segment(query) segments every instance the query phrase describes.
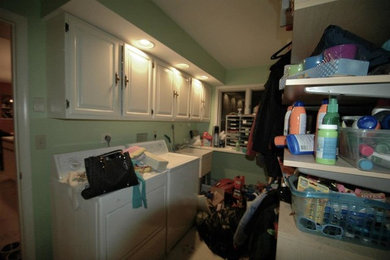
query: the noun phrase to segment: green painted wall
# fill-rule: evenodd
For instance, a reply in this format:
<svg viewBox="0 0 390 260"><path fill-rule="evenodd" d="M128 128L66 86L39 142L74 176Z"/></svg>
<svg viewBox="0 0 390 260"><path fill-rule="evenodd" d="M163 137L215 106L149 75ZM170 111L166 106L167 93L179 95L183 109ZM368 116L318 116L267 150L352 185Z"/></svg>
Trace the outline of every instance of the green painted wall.
<svg viewBox="0 0 390 260"><path fill-rule="evenodd" d="M265 66L261 66L249 68L235 69L229 70L226 72L225 81L225 85L235 85L258 84L265 84L268 78L269 74L269 65L263 65Z"/></svg>
<svg viewBox="0 0 390 260"><path fill-rule="evenodd" d="M152 1L146 0L97 0L101 3L141 29L175 51L179 54L209 73L222 82L225 82L225 69L182 29L157 6Z"/></svg>
<svg viewBox="0 0 390 260"><path fill-rule="evenodd" d="M137 133L147 133L150 141L153 137L153 131L157 131L157 138L162 139L164 134L171 135L171 122L117 121L77 120L61 120L48 118L46 113L32 112L32 102L34 98L47 98L46 69L46 28L45 23L41 18L41 12L51 11L66 0L58 0L42 9L40 0L6 0L0 2L0 8L4 8L27 17L28 21L28 40L29 106L31 144L32 178L32 187L34 210L34 223L36 243L36 259L52 259L51 232L50 183L51 171L52 154L81 150L104 147L100 140L103 133L112 133L112 145L118 145L135 142ZM143 29L154 32L154 36L190 60L203 64L202 68L218 78L224 78L225 70L201 49L188 35L184 35L182 31L147 1L100 1L127 18L136 20L138 24L143 24ZM246 172L247 181L255 182L263 178L254 164L246 160L243 156L223 153L216 153L214 157L213 172L213 177L232 177ZM189 130L196 129L200 132L212 129L207 123L174 123L176 134L175 138L178 143L187 139ZM47 139L47 148L42 150L35 149L35 139L36 135L44 135ZM231 82L242 82L250 73L241 78L238 71L230 74ZM251 81L255 81L259 75L255 75ZM132 10L127 14L122 10ZM151 18L156 16L156 20Z"/></svg>
<svg viewBox="0 0 390 260"><path fill-rule="evenodd" d="M241 155L223 152L213 152L213 161L212 165L211 178L217 180L223 178L233 178L236 176L245 176L245 184L255 184L259 182L264 183L266 182L266 177L262 168L257 165L255 160L251 161L245 158L244 154Z"/></svg>

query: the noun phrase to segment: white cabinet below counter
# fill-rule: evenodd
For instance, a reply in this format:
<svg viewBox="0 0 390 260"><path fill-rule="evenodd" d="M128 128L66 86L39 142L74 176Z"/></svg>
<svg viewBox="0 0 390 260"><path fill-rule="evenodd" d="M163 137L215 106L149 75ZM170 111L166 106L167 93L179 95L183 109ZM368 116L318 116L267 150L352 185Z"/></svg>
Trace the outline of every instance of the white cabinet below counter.
<svg viewBox="0 0 390 260"><path fill-rule="evenodd" d="M185 148L177 151L177 153L189 155L197 157L201 158L200 159L199 164L200 162L199 173L199 178L200 178L207 174L211 172L212 164L212 155L213 151L211 150L200 149L194 148Z"/></svg>

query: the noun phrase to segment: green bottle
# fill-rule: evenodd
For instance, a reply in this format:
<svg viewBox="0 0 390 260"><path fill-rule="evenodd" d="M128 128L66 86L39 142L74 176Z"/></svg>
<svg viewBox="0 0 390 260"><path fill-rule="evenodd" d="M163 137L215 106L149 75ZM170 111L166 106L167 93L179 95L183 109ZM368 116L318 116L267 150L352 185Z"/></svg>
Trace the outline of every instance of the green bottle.
<svg viewBox="0 0 390 260"><path fill-rule="evenodd" d="M337 125L339 128L340 124L340 117L338 112L338 108L337 99L333 98L331 98L327 107L327 112L324 117L322 123L322 124L329 125Z"/></svg>

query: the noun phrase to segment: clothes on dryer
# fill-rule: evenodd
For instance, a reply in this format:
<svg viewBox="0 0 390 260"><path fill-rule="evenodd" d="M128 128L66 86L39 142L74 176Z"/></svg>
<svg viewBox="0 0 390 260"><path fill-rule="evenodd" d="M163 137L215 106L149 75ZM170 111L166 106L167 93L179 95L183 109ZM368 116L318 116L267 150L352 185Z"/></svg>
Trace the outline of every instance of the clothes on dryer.
<svg viewBox="0 0 390 260"><path fill-rule="evenodd" d="M70 171L64 178L60 179L60 182L63 183L68 184L73 187L80 186L84 186L88 183L86 173L85 171L78 172L76 171Z"/></svg>

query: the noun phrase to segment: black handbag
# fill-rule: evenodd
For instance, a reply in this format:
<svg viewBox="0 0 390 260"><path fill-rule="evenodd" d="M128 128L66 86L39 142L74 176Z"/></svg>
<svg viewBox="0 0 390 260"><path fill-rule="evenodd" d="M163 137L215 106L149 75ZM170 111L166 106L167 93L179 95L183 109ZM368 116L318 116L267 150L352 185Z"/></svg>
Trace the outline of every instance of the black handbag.
<svg viewBox="0 0 390 260"><path fill-rule="evenodd" d="M87 178L89 185L80 193L85 200L99 195L131 186L138 185L138 180L134 170L134 168L128 152L122 153L122 150L116 150L97 156L92 156L84 159Z"/></svg>

